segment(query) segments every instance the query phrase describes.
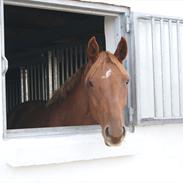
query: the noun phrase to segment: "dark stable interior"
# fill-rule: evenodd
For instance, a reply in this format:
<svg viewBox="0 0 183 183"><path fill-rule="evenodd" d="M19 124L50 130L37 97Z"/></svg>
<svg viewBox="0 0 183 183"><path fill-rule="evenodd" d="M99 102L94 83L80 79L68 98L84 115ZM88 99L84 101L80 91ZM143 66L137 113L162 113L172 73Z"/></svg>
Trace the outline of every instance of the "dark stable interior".
<svg viewBox="0 0 183 183"><path fill-rule="evenodd" d="M24 55L28 55L41 49L61 44L66 44L80 42L88 40L92 36L96 36L103 46L104 42L104 17L100 16L89 15L56 11L47 10L31 8L14 6L5 6L5 37L6 55L9 61L10 66L14 63L16 64L18 56Z"/></svg>
<svg viewBox="0 0 183 183"><path fill-rule="evenodd" d="M9 63L9 67L8 71L6 75L7 107L7 113L14 109L16 105L20 104L22 102L21 97L21 82L20 69L23 65L25 67L39 63L47 63L47 51L51 48L56 48L62 46L82 44L85 48L87 45L87 43L90 37L96 36L97 40L101 47L101 49L105 47L104 24L104 17L98 16L58 11L31 8L6 5L4 9L5 17L5 52ZM30 93L32 91L30 88Z"/></svg>

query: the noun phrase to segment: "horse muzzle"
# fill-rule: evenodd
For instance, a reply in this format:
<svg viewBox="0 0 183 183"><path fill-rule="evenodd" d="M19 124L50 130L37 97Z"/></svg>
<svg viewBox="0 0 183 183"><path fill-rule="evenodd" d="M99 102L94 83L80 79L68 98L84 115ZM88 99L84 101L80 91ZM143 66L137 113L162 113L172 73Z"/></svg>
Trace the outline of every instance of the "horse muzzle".
<svg viewBox="0 0 183 183"><path fill-rule="evenodd" d="M105 142L106 145L109 146L115 146L120 145L122 141L123 141L126 134L126 130L124 126L122 128L120 134L114 136L110 131L110 127L108 126L104 128L103 134Z"/></svg>

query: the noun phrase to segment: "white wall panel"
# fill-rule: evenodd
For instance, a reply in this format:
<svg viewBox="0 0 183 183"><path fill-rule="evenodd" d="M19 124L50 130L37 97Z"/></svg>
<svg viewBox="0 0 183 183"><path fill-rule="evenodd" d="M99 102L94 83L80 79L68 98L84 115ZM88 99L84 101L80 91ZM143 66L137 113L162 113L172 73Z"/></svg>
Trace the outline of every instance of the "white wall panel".
<svg viewBox="0 0 183 183"><path fill-rule="evenodd" d="M179 81L178 74L179 76L178 63L178 55L177 38L177 24L175 23L170 23L170 25L169 30L172 37L171 40L170 44L171 60L171 81L172 97L172 116L174 117L178 117L180 113L180 109L179 100L180 96L179 95Z"/></svg>
<svg viewBox="0 0 183 183"><path fill-rule="evenodd" d="M180 89L179 87L180 91L180 113L182 117L183 115L183 78L182 80L183 76L183 62L180 61L183 60L183 50L182 52L183 48L183 40L182 38L181 40L179 35L178 42L179 40L179 58L180 56L179 60L180 58L179 63L179 81ZM183 24L180 24L179 27L180 35L181 35L183 35Z"/></svg>
<svg viewBox="0 0 183 183"><path fill-rule="evenodd" d="M137 50L139 51L139 58L138 58L140 62L138 62L139 71L139 75L135 76L138 77L139 77L140 85L139 91L140 93L140 100L141 112L141 116L144 118L149 117L153 117L154 115L154 100L152 96L154 96L153 84L153 74L152 55L152 46L151 41L152 43L151 30L151 23L145 20L140 20L138 24L138 36L139 40L138 42L138 46Z"/></svg>
<svg viewBox="0 0 183 183"><path fill-rule="evenodd" d="M137 112L140 119L156 119L179 118L183 117L183 68L183 56L182 52L183 44L183 40L180 38L183 37L183 21L181 20L164 17L158 17L139 15L134 15L135 27L135 35L136 47L135 49L136 53L136 57L135 59L137 72L135 76L140 78L137 81L137 98L139 106L139 110L137 107Z"/></svg>
<svg viewBox="0 0 183 183"><path fill-rule="evenodd" d="M153 28L151 32L152 32L153 40L153 48L154 46L153 53L153 67L154 71L155 71L153 75L154 75L154 88L155 98L154 97L155 106L154 104L155 111L154 111L156 116L158 117L162 117L163 115L163 102L162 97L163 99L163 95L162 74L162 67L161 60L162 62L161 55L161 42L160 35L161 30L160 21L154 21L153 25L152 23ZM156 34L153 33L155 32Z"/></svg>

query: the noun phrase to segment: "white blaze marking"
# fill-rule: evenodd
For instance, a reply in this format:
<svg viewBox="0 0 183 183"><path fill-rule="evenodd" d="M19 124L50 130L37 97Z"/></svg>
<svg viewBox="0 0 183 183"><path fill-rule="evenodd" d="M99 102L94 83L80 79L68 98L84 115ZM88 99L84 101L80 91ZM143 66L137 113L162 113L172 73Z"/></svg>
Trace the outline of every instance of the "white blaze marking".
<svg viewBox="0 0 183 183"><path fill-rule="evenodd" d="M106 79L110 77L112 73L112 70L110 69L106 71L105 75L102 76L102 79Z"/></svg>

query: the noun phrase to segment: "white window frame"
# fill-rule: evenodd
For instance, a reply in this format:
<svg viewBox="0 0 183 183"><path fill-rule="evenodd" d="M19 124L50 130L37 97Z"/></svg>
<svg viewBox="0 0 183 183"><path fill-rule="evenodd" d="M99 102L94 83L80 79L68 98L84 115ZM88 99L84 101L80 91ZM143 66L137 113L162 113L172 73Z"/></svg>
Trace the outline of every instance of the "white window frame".
<svg viewBox="0 0 183 183"><path fill-rule="evenodd" d="M6 107L5 86L5 72L7 69L7 61L5 57L4 42L3 11L1 11L0 32L0 37L2 41L0 45L0 52L1 60L3 64L1 68L1 73L2 80L0 77L0 92L1 96L0 103L0 113L2 114L0 117L0 129L2 144L6 153L6 162L12 166L22 166L46 164L67 162L101 158L127 155L132 154L135 152L125 141L122 146L112 148L108 147L104 144L99 125L89 126L68 127L46 128L15 130L6 130L6 111L2 109ZM124 21L122 17L129 15L130 9L126 7L105 4L84 2L79 1L67 0L57 1L59 0L0 0L2 6L3 4L10 5L54 10L81 13L95 15L101 15L105 17L105 27L106 47L107 50L114 52L118 42L123 34L128 40L128 33L126 33L125 28L121 26Z"/></svg>

